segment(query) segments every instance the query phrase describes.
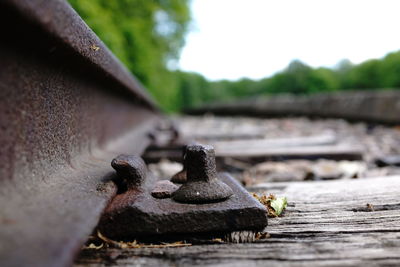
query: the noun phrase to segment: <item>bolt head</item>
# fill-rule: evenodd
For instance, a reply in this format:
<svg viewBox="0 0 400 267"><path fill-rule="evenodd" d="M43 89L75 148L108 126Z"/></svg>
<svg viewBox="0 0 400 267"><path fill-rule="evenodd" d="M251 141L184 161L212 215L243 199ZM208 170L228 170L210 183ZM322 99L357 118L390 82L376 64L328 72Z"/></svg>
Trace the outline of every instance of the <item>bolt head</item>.
<svg viewBox="0 0 400 267"><path fill-rule="evenodd" d="M146 177L147 172L147 168L145 163L141 157L134 155L125 155L123 154L118 156L112 160L111 165L116 171L120 179L126 180L128 187L133 187L139 185L143 182Z"/></svg>
<svg viewBox="0 0 400 267"><path fill-rule="evenodd" d="M176 191L172 194L172 199L178 202L186 203L201 204L219 202L227 199L234 194L233 193L232 189L227 185L218 179L214 179L208 182L200 181L193 182L184 184Z"/></svg>
<svg viewBox="0 0 400 267"><path fill-rule="evenodd" d="M230 197L233 193L232 189L227 185L218 179L217 176L215 158L215 152L213 147L208 145L193 144L186 147L184 162L184 167L186 171L186 177L187 181L176 191L174 193L172 197L176 201L186 203L206 203L222 201Z"/></svg>
<svg viewBox="0 0 400 267"><path fill-rule="evenodd" d="M186 170L187 180L190 181L208 181L215 178L217 174L216 170L215 153L213 146L196 144L194 145L188 145L186 149L184 161L184 166Z"/></svg>

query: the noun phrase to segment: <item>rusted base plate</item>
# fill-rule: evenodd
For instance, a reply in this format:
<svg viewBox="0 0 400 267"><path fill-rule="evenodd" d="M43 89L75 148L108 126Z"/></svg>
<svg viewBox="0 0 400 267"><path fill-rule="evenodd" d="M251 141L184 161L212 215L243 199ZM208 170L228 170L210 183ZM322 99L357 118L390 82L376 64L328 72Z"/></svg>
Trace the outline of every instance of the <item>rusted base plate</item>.
<svg viewBox="0 0 400 267"><path fill-rule="evenodd" d="M228 200L221 202L205 204L184 204L176 202L169 198L165 199L158 199L151 196L151 190L157 180L153 177L147 177L145 185L139 190L131 190L116 196L103 215L100 221L98 228L101 233L109 238L116 240L132 240L142 237L167 236L191 234L218 233L226 233L235 231L248 230L260 231L267 226L267 216L265 208L256 200L233 178L226 173L221 173L219 176L221 180L231 187L234 193Z"/></svg>

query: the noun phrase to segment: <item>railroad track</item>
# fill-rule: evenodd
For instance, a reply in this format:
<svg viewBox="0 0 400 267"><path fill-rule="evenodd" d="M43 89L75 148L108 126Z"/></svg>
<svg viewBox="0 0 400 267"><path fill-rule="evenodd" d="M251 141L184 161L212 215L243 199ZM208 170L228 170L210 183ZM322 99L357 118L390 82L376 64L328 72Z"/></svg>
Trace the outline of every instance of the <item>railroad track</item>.
<svg viewBox="0 0 400 267"><path fill-rule="evenodd" d="M270 264L281 266L321 266L398 265L399 259L400 238L398 221L400 217L400 166L382 164L386 155L399 154L400 130L393 126L370 125L366 123L352 123L337 119L317 120L302 118L263 119L247 117L180 117L175 119L184 137L215 146L219 170L228 171L245 186L248 191L288 197L288 206L282 217L270 218L268 228L269 238L245 244L226 243L202 244L178 248L84 249L75 262L75 266L106 264L118 266L129 264L167 266L207 265L228 266L264 266ZM158 154L160 162L148 164L152 174L166 180L183 167L172 160L175 154L167 149L164 153L149 151L153 162ZM346 153L336 153L335 146L346 147Z"/></svg>
<svg viewBox="0 0 400 267"><path fill-rule="evenodd" d="M127 71L65 1L7 0L0 3L0 62L0 145L0 266L55 266L84 265L162 265L215 264L230 265L278 263L285 265L307 264L322 265L326 263L348 265L365 263L388 264L398 263L399 233L398 219L399 193L398 158L385 156L399 154L399 132L397 127L361 124L350 124L341 120L276 119L264 120L248 118L181 117L173 118L176 126L171 125L137 80ZM119 154L143 155L150 174L160 179L169 177L181 167L182 151L188 139L215 146L217 170L228 171L250 191L274 193L287 197L290 203L283 217L271 219L267 228L269 238L246 244L221 243L187 246L178 248L162 247L127 249L104 248L100 249L81 248L118 194L123 190L110 166L110 161ZM235 188L235 196L241 195L253 209L257 203L233 179L225 175L225 179ZM219 227L218 223L208 225L206 219L196 217L204 226L214 229ZM144 170L141 161L134 158L133 162L139 164L138 170ZM241 208L236 197L229 200ZM216 222L227 222L226 217L222 216ZM123 162L115 165L123 169L127 165ZM228 215L229 205L220 214ZM254 222L246 217L242 221ZM230 213L242 219L238 213Z"/></svg>

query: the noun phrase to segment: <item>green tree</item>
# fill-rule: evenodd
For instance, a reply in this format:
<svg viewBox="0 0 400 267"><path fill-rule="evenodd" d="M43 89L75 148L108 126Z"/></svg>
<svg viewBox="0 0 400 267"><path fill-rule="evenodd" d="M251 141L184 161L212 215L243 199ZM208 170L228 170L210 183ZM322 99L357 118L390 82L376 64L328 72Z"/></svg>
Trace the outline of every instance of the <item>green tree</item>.
<svg viewBox="0 0 400 267"><path fill-rule="evenodd" d="M336 76L336 78L339 84L338 87L340 89L350 88L351 87L349 79L349 74L353 67L354 67L352 63L348 59L344 59L338 62L338 63L333 70Z"/></svg>
<svg viewBox="0 0 400 267"><path fill-rule="evenodd" d="M210 91L210 84L201 74L177 71L176 73L177 77L177 82L178 80L177 86L179 94L178 95L178 100L181 108L187 108L195 106L216 98L212 95Z"/></svg>
<svg viewBox="0 0 400 267"><path fill-rule="evenodd" d="M348 82L347 87L351 89L367 89L380 88L382 87L380 71L381 64L380 60L372 59L373 60L368 60L360 64L355 66L349 71L347 80Z"/></svg>
<svg viewBox="0 0 400 267"><path fill-rule="evenodd" d="M381 78L381 84L379 84L383 87L390 88L399 88L400 86L400 52L393 52L384 57L380 65L379 75Z"/></svg>
<svg viewBox="0 0 400 267"><path fill-rule="evenodd" d="M188 30L190 18L189 0L68 0L84 20L115 54L138 78L151 92L163 107L170 110L177 109L177 101L176 76L166 66L174 64L178 58L180 50L184 43L184 37Z"/></svg>
<svg viewBox="0 0 400 267"><path fill-rule="evenodd" d="M337 75L333 70L326 68L319 68L312 70L312 71L309 75L308 79L307 92L309 93L313 93L323 91L329 91L338 90L340 87L340 82Z"/></svg>
<svg viewBox="0 0 400 267"><path fill-rule="evenodd" d="M308 92L309 81L312 70L313 69L298 60L293 60L284 71L278 73L271 77L268 83L268 87L264 89L266 93L275 93L284 92L296 94L303 94Z"/></svg>

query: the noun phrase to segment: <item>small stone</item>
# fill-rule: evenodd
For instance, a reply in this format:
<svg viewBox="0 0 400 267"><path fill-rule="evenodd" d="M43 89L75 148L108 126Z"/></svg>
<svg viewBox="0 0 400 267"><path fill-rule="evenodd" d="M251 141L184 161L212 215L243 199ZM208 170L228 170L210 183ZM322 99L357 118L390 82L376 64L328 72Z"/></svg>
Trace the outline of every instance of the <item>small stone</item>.
<svg viewBox="0 0 400 267"><path fill-rule="evenodd" d="M162 160L156 164L149 164L149 169L156 177L164 179L170 177L183 169L183 167L181 163L174 162L167 160L164 159Z"/></svg>
<svg viewBox="0 0 400 267"><path fill-rule="evenodd" d="M167 180L161 180L163 181L158 181L155 185L151 193L151 194L153 197L162 199L163 198L167 198L171 197L172 193L176 191L179 187Z"/></svg>
<svg viewBox="0 0 400 267"><path fill-rule="evenodd" d="M339 169L338 164L337 162L329 160L318 160L313 167L313 171L315 179L318 180L328 180L337 179L341 178L343 174L342 170Z"/></svg>
<svg viewBox="0 0 400 267"><path fill-rule="evenodd" d="M303 181L308 179L312 170L312 166L313 162L305 160L291 160L283 162L273 162L269 161L257 164L244 172L243 177L248 180L247 185L258 184L256 183L275 182ZM253 179L249 180L249 177Z"/></svg>
<svg viewBox="0 0 400 267"><path fill-rule="evenodd" d="M389 156L384 156L376 159L375 162L378 167L393 166L400 166L400 155L387 155Z"/></svg>
<svg viewBox="0 0 400 267"><path fill-rule="evenodd" d="M367 168L367 167L365 162L355 161L340 161L338 164L339 169L343 172L343 174L342 178L358 178L364 176L366 172Z"/></svg>

